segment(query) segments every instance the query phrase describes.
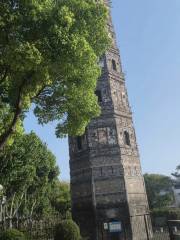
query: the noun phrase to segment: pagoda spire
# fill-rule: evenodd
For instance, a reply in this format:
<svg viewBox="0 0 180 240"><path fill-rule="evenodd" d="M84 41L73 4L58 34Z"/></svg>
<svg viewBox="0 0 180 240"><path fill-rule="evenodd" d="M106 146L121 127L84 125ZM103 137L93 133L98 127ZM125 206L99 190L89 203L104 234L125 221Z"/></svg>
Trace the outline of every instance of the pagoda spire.
<svg viewBox="0 0 180 240"><path fill-rule="evenodd" d="M112 45L101 60L102 74L97 84L96 94L99 100L99 104L101 108L101 116L92 120L88 126L85 133L82 137L69 137L70 163L71 187L72 209L73 218L80 227L82 235L92 240L109 240L114 239L143 240L150 239L152 235L148 204L143 175L141 169L139 153L132 116L124 76L121 65L121 61L119 51L116 42L116 37L110 15L108 23L108 29L112 39ZM109 0L104 0L107 5L109 6Z"/></svg>

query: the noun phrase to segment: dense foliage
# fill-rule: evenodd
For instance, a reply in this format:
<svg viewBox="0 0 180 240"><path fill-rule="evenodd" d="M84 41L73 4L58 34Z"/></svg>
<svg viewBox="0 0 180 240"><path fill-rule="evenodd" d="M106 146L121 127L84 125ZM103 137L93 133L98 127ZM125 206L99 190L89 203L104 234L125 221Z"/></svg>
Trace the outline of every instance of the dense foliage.
<svg viewBox="0 0 180 240"><path fill-rule="evenodd" d="M70 191L70 187L69 183L65 182L63 182L57 181L55 185L53 186L51 198L51 204L53 208L56 212L58 212L65 218L71 215L71 206Z"/></svg>
<svg viewBox="0 0 180 240"><path fill-rule="evenodd" d="M82 134L86 126L91 118L99 115L99 107L94 92L96 86L96 82L100 74L100 70L98 62L108 45L109 39L106 28L107 15L107 11L102 3L91 0L44 0L38 1L6 0L2 0L0 6L1 17L0 18L0 150L6 144L9 138L17 131L21 131L21 121L24 115L24 112L28 110L32 102L36 103L35 113L42 125L54 120L58 121L56 132L57 137L68 133L72 135Z"/></svg>
<svg viewBox="0 0 180 240"><path fill-rule="evenodd" d="M170 206L173 202L174 198L173 200L172 183L172 181L170 177L164 175L154 174L145 174L144 176L146 187L147 194L149 202L150 209L158 208L162 208L168 206Z"/></svg>
<svg viewBox="0 0 180 240"><path fill-rule="evenodd" d="M1 233L0 234L0 240L26 240L26 239L25 235L21 232L15 229L9 229L5 231Z"/></svg>
<svg viewBox="0 0 180 240"><path fill-rule="evenodd" d="M166 208L153 209L152 214L153 217L155 218L162 217L166 219L167 220L179 220L180 218L180 208L170 208L166 207Z"/></svg>
<svg viewBox="0 0 180 240"><path fill-rule="evenodd" d="M53 212L58 212L61 214L65 214L69 209L66 204L70 201L69 196L69 187L62 184L62 188L57 177L59 173L59 169L56 165L56 160L54 156L47 148L46 144L42 143L40 139L33 133L22 135L16 138L13 145L5 147L0 154L0 167L1 183L4 187L4 194L7 198L6 205L6 217L10 219L18 215L18 216L31 218L36 216L41 217L47 214L51 214ZM59 201L62 206L58 208L53 206Z"/></svg>
<svg viewBox="0 0 180 240"><path fill-rule="evenodd" d="M60 223L60 224L56 226L54 240L79 240L81 239L79 227L76 224L76 223L71 220L65 220Z"/></svg>

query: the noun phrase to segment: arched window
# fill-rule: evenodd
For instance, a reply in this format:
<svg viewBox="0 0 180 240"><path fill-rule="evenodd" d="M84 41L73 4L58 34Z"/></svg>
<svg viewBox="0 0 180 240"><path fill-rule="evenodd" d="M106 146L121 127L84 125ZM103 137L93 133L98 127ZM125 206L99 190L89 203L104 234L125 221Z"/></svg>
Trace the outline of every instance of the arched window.
<svg viewBox="0 0 180 240"><path fill-rule="evenodd" d="M77 140L77 147L79 151L82 150L82 137L80 136L78 136L76 140Z"/></svg>
<svg viewBox="0 0 180 240"><path fill-rule="evenodd" d="M130 141L130 137L128 132L126 131L124 131L124 143L129 146L131 145Z"/></svg>
<svg viewBox="0 0 180 240"><path fill-rule="evenodd" d="M102 102L102 95L100 90L96 90L95 93L98 98L98 102Z"/></svg>
<svg viewBox="0 0 180 240"><path fill-rule="evenodd" d="M116 62L113 58L112 61L112 69L115 71L117 71L117 67Z"/></svg>

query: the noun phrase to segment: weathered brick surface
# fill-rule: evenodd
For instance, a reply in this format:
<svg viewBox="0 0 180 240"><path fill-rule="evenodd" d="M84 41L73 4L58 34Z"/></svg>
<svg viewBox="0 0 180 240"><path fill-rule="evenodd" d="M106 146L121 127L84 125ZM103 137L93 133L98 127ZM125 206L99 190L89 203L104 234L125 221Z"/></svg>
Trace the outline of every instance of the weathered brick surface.
<svg viewBox="0 0 180 240"><path fill-rule="evenodd" d="M137 240L146 239L145 234L145 229L144 216L141 218L135 216L140 215L148 214L148 205L143 176L141 170L139 155L130 107L124 77L121 66L121 62L119 52L116 43L114 30L110 19L108 24L109 30L114 39L112 47L105 55L101 62L102 68L102 75L97 84L97 88L101 93L102 102L100 104L102 109L102 113L100 117L92 120L87 129L86 133L81 139L81 149L78 149L77 138L69 138L70 160L71 186L72 204L73 216L81 228L82 233L90 237L90 240L100 239L105 240L112 239L111 235L103 229L103 223L118 220L123 222L123 226L128 231L129 239ZM118 239L124 239L121 233ZM114 67L112 61L116 62Z"/></svg>

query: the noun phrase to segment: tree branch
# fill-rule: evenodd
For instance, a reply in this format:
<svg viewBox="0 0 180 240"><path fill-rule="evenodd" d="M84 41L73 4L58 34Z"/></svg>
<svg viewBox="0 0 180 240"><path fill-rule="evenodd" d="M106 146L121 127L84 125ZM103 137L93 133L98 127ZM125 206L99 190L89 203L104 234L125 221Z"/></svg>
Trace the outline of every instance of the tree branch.
<svg viewBox="0 0 180 240"><path fill-rule="evenodd" d="M0 80L0 84L2 84L6 79L8 71L8 70L7 66L4 71L4 73L1 79Z"/></svg>
<svg viewBox="0 0 180 240"><path fill-rule="evenodd" d="M0 140L0 149L1 151L4 147L9 137L15 130L16 125L22 111L21 106L22 105L21 101L21 97L22 87L20 87L18 95L16 104L15 109L14 116L12 122L10 124L8 129L1 135Z"/></svg>
<svg viewBox="0 0 180 240"><path fill-rule="evenodd" d="M39 97L40 95L47 86L43 86L37 93L36 96L34 96L32 100Z"/></svg>
<svg viewBox="0 0 180 240"><path fill-rule="evenodd" d="M37 202L37 200L35 199L31 207L30 214L30 218L32 218L33 213L35 206Z"/></svg>
<svg viewBox="0 0 180 240"><path fill-rule="evenodd" d="M33 75L33 72L31 72L27 78L25 78L19 88L18 95L17 93L17 98L15 106L14 116L11 123L10 124L8 128L0 137L0 152L3 149L10 136L14 133L18 119L19 119L22 112L22 95L23 89L26 83L26 81L31 79Z"/></svg>
<svg viewBox="0 0 180 240"><path fill-rule="evenodd" d="M20 199L17 203L16 209L14 211L13 216L14 218L19 209L23 201L23 198L25 194L24 191L21 195Z"/></svg>

